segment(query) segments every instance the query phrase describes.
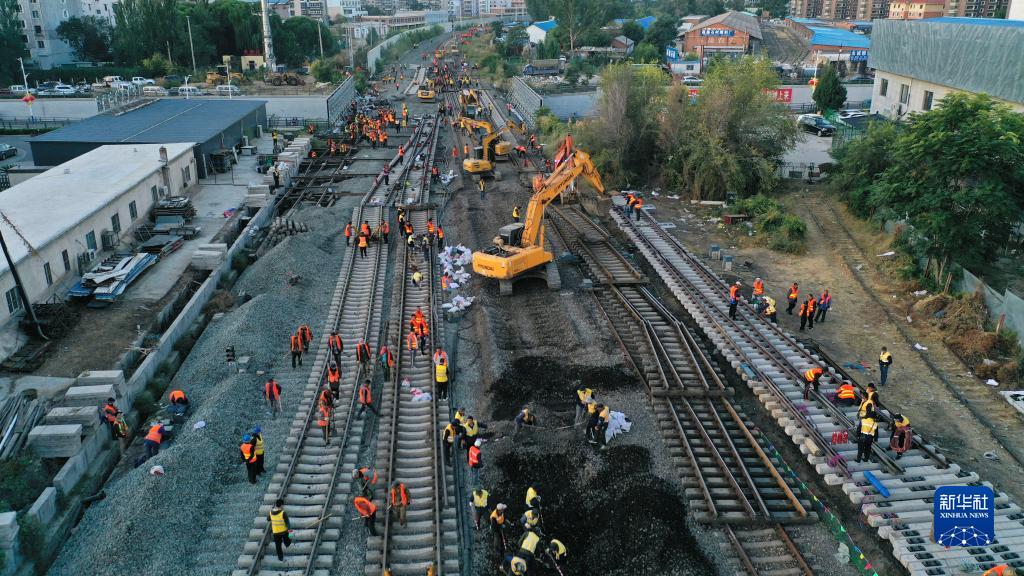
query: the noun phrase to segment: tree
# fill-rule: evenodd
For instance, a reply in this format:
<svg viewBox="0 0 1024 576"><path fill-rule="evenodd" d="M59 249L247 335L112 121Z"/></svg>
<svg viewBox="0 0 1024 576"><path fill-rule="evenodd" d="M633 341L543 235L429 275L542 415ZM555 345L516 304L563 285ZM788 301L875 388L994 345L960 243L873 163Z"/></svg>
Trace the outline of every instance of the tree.
<svg viewBox="0 0 1024 576"><path fill-rule="evenodd" d="M524 27L520 26L516 26L508 31L505 37L504 46L504 55L510 57L516 57L521 56L523 47L529 44L529 37Z"/></svg>
<svg viewBox="0 0 1024 576"><path fill-rule="evenodd" d="M659 18L650 26L645 35L643 41L654 46L660 53L667 46L674 42L677 32L675 20L666 18Z"/></svg>
<svg viewBox="0 0 1024 576"><path fill-rule="evenodd" d="M367 4L362 7L367 13L367 15L372 16L380 16L385 15L384 11L380 8L376 6Z"/></svg>
<svg viewBox="0 0 1024 576"><path fill-rule="evenodd" d="M141 65L145 74L150 77L160 77L165 76L170 72L171 66L171 62L161 53L157 52L148 58L142 60Z"/></svg>
<svg viewBox="0 0 1024 576"><path fill-rule="evenodd" d="M135 65L156 52L165 52L168 44L178 45L184 25L184 19L178 10L176 0L123 0L114 4L115 18L115 31L112 44L115 57L119 62ZM184 42L187 46L187 34Z"/></svg>
<svg viewBox="0 0 1024 576"><path fill-rule="evenodd" d="M556 36L549 33L543 42L537 45L535 49L535 59L549 59L558 58L560 54L560 47Z"/></svg>
<svg viewBox="0 0 1024 576"><path fill-rule="evenodd" d="M551 13L549 6L548 0L526 0L526 5L529 16L535 20L544 20L548 19Z"/></svg>
<svg viewBox="0 0 1024 576"><path fill-rule="evenodd" d="M551 13L557 20L559 29L563 29L567 36L570 53L574 55L576 48L580 45L579 38L588 28L598 28L608 22L611 18L613 3L608 0L554 0L548 7Z"/></svg>
<svg viewBox="0 0 1024 576"><path fill-rule="evenodd" d="M796 126L787 109L774 101L765 91L777 87L778 78L769 60L744 57L734 60L725 60L709 70L702 88L695 101L689 95L687 86L672 87L662 114L660 143L668 156L664 171L669 183L680 188L693 199L723 200L728 191L748 196L771 191L777 183L776 167L783 155L796 141Z"/></svg>
<svg viewBox="0 0 1024 576"><path fill-rule="evenodd" d="M762 10L768 11L772 18L785 18L788 13L788 0L762 0L761 5Z"/></svg>
<svg viewBox="0 0 1024 576"><path fill-rule="evenodd" d="M77 59L85 61L105 61L110 59L110 47L113 29L109 22L105 19L94 16L86 16L82 17L72 17L60 23L56 31L59 38L70 46L74 52Z"/></svg>
<svg viewBox="0 0 1024 576"><path fill-rule="evenodd" d="M727 6L729 10L738 11L742 11L745 7L745 0L728 0Z"/></svg>
<svg viewBox="0 0 1024 576"><path fill-rule="evenodd" d="M922 242L924 255L928 257L936 279L943 280L952 255L963 265L992 260L1008 240L1012 227L1024 209L1024 117L985 94L954 93L943 98L934 110L912 116L889 149L890 164L871 186L870 202L877 207L879 218L907 221Z"/></svg>
<svg viewBox="0 0 1024 576"><path fill-rule="evenodd" d="M645 32L641 26L634 21L628 21L622 27L621 34L632 40L636 43L639 43L644 37Z"/></svg>
<svg viewBox="0 0 1024 576"><path fill-rule="evenodd" d="M661 51L653 45L645 41L636 46L633 51L631 56L634 62L641 63L656 63L661 61Z"/></svg>
<svg viewBox="0 0 1024 576"><path fill-rule="evenodd" d="M502 36L503 27L503 23L499 20L495 20L490 23L491 33L496 37Z"/></svg>
<svg viewBox="0 0 1024 576"><path fill-rule="evenodd" d="M285 20L272 20L272 32L274 36L275 55L279 61L294 67L301 66L305 61L320 57L320 44L322 40L324 56L329 56L337 53L337 46L330 29L321 22L305 17L292 17Z"/></svg>
<svg viewBox="0 0 1024 576"><path fill-rule="evenodd" d="M829 187L835 193L844 198L851 211L862 218L871 217L875 211L869 200L872 186L878 176L887 170L891 163L890 148L899 135L898 124L886 121L870 122L865 133L849 142L844 146L832 152L836 161L829 172Z"/></svg>
<svg viewBox="0 0 1024 576"><path fill-rule="evenodd" d="M836 68L832 63L822 65L818 67L817 82L812 97L819 111L823 113L829 110L838 110L845 104L847 96L847 91L840 81Z"/></svg>
<svg viewBox="0 0 1024 576"><path fill-rule="evenodd" d="M0 0L0 52L3 56L0 60L0 80L6 83L20 83L22 79L19 63L16 59L28 55L22 36L24 30L21 26L21 21L16 0Z"/></svg>

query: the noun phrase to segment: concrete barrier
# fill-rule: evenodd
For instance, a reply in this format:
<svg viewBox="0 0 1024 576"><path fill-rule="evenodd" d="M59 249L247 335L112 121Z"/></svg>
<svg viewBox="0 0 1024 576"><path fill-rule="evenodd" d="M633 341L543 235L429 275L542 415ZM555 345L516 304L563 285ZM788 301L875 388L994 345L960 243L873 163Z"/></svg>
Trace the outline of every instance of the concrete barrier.
<svg viewBox="0 0 1024 576"><path fill-rule="evenodd" d="M53 487L47 487L29 509L27 513L29 517L33 518L44 525L48 523L56 516L58 504L58 491Z"/></svg>

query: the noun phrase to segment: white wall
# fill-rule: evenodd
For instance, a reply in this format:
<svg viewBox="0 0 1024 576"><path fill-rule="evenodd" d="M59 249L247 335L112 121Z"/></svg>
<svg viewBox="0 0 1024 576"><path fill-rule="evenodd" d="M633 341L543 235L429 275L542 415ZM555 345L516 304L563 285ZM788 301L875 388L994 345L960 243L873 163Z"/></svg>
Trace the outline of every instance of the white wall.
<svg viewBox="0 0 1024 576"><path fill-rule="evenodd" d="M1013 20L1024 20L1024 0L1011 0L1008 10L1008 14L1007 18Z"/></svg>
<svg viewBox="0 0 1024 576"><path fill-rule="evenodd" d="M938 104L939 100L949 93L957 90L953 88L886 72L876 70L874 83L872 87L872 97L871 112L885 115L895 119L909 113L925 111L923 106L926 92L933 92L932 103L933 108ZM901 85L909 86L909 97L907 103L900 106ZM1019 112L1024 113L1024 103L1015 103L1003 101ZM886 95L882 95L882 86L887 81Z"/></svg>
<svg viewBox="0 0 1024 576"><path fill-rule="evenodd" d="M66 290L78 275L77 256L88 250L86 236L90 231L95 233L97 250L102 250L102 232L111 228L111 217L115 214L119 215L121 229L120 238L128 242L132 237L131 232L140 224L147 221L147 215L153 204L152 186L161 187L164 183L160 170L156 170L129 190L45 246L35 246L38 256L28 255L16 264L30 301L37 302L44 300L56 292ZM168 162L169 195L179 195L198 181L194 157L191 150L187 150L181 155ZM5 293L16 286L9 270L5 270L0 276L0 292ZM6 324L12 316L4 297L0 302L0 326ZM44 271L44 263L50 263L53 284L48 286ZM129 205L132 201L136 202L137 214L135 220L131 218ZM189 168L191 179L189 183L184 181L182 172L185 167ZM68 254L70 269L65 268L62 252L66 250Z"/></svg>
<svg viewBox="0 0 1024 576"><path fill-rule="evenodd" d="M97 115L97 105L94 98L52 98L40 97L33 104L33 113L36 117L82 119ZM14 118L23 119L29 117L29 107L19 99L1 99L0 104L0 118Z"/></svg>

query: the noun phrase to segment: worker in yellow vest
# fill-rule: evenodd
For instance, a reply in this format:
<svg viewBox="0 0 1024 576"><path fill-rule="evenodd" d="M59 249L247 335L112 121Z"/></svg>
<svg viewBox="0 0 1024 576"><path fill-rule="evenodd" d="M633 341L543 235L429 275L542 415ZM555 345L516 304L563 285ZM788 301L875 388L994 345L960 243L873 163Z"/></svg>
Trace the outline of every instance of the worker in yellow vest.
<svg viewBox="0 0 1024 576"><path fill-rule="evenodd" d="M283 547L287 547L291 545L289 521L287 514L283 509L284 501L281 499L277 499L275 505L268 514L269 523L270 522L278 560L283 562L284 558Z"/></svg>
<svg viewBox="0 0 1024 576"><path fill-rule="evenodd" d="M437 395L438 399L446 400L448 396L449 380L448 365L444 357L438 359L438 362L435 367L435 380L437 391Z"/></svg>
<svg viewBox="0 0 1024 576"><path fill-rule="evenodd" d="M871 450L873 443L877 440L878 432L878 425L874 418L870 417L865 417L860 422L858 441L858 450L856 462L870 461Z"/></svg>

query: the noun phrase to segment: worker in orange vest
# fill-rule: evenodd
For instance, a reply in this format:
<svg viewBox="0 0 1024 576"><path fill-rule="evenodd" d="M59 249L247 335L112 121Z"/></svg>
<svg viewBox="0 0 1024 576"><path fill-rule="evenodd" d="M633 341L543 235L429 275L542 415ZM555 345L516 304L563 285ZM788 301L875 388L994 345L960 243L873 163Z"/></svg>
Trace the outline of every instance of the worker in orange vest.
<svg viewBox="0 0 1024 576"><path fill-rule="evenodd" d="M342 339L335 328L331 333L328 340L329 349L333 357L334 362L340 365L341 359L341 355L344 349L344 345Z"/></svg>
<svg viewBox="0 0 1024 576"><path fill-rule="evenodd" d="M281 386L272 376L265 384L265 398L271 410L273 419L281 410Z"/></svg>
<svg viewBox="0 0 1024 576"><path fill-rule="evenodd" d="M1007 564L1001 564L987 570L981 576L1017 576L1017 573L1015 569Z"/></svg>
<svg viewBox="0 0 1024 576"><path fill-rule="evenodd" d="M378 359L383 372L384 381L390 381L391 377L391 372L394 366L394 358L393 354L386 344L382 344L378 354Z"/></svg>
<svg viewBox="0 0 1024 576"><path fill-rule="evenodd" d="M414 328L407 334L406 344L410 354L410 360L413 367L415 367L419 338Z"/></svg>
<svg viewBox="0 0 1024 576"><path fill-rule="evenodd" d="M729 317L735 321L737 314L738 303L740 299L740 295L739 290L741 285L740 281L736 281L729 289Z"/></svg>
<svg viewBox="0 0 1024 576"><path fill-rule="evenodd" d="M808 295L807 299L801 304L799 313L800 319L800 331L804 331L805 327L809 324L810 328L813 329L813 321L815 301L813 295Z"/></svg>
<svg viewBox="0 0 1024 576"><path fill-rule="evenodd" d="M479 481L479 470L483 467L482 456L480 448L482 445L482 439L477 439L469 448L467 452L467 463L469 468L471 481L475 486Z"/></svg>
<svg viewBox="0 0 1024 576"><path fill-rule="evenodd" d="M390 508L396 512L398 521L401 527L406 527L406 516L409 503L409 495L404 483L395 480L390 491Z"/></svg>
<svg viewBox="0 0 1024 576"><path fill-rule="evenodd" d="M468 158L470 153L469 145L468 144L464 144L463 149L463 154L465 158Z"/></svg>
<svg viewBox="0 0 1024 576"><path fill-rule="evenodd" d="M641 213L644 203L641 197L637 196L634 204L633 205L636 221L640 220Z"/></svg>
<svg viewBox="0 0 1024 576"><path fill-rule="evenodd" d="M400 145L398 151L397 161L396 164L401 165L404 163L405 149L404 145Z"/></svg>
<svg viewBox="0 0 1024 576"><path fill-rule="evenodd" d="M102 413L103 417L111 428L113 430L118 414L121 412L115 403L115 398L109 397L102 409Z"/></svg>
<svg viewBox="0 0 1024 576"><path fill-rule="evenodd" d="M855 388L850 382L843 382L836 391L837 400L837 404L851 406L857 403Z"/></svg>
<svg viewBox="0 0 1024 576"><path fill-rule="evenodd" d="M389 235L390 229L389 223L385 220L381 225L380 229L381 231L381 239L384 244L387 244Z"/></svg>
<svg viewBox="0 0 1024 576"><path fill-rule="evenodd" d="M183 416L189 407L190 403L188 398L182 390L174 390L170 392L169 397L170 406L168 408L169 411L178 416Z"/></svg>
<svg viewBox="0 0 1024 576"><path fill-rule="evenodd" d="M799 294L798 283L793 282L789 290L787 297L788 303L787 314L792 315L792 312L796 306L798 299Z"/></svg>
<svg viewBox="0 0 1024 576"><path fill-rule="evenodd" d="M444 249L444 232L442 227L439 224L437 227L437 245L438 249Z"/></svg>
<svg viewBox="0 0 1024 576"><path fill-rule="evenodd" d="M302 336L297 332L290 337L290 349L293 369L302 365L302 354L303 350L302 341Z"/></svg>
<svg viewBox="0 0 1024 576"><path fill-rule="evenodd" d="M824 373L824 371L821 367L815 366L804 372L803 377L804 375L805 384L803 394L803 398L805 401L809 399L809 392L812 386L815 392L819 391L821 377Z"/></svg>
<svg viewBox="0 0 1024 576"><path fill-rule="evenodd" d="M313 334L308 324L303 324L298 328L298 332L300 335L302 340L303 352L308 352L309 346L313 338Z"/></svg>
<svg viewBox="0 0 1024 576"><path fill-rule="evenodd" d="M367 378L358 389L358 402L360 406L357 416L361 418L364 412L367 408L376 415L379 416L379 413L373 404L372 393L369 380Z"/></svg>
<svg viewBox="0 0 1024 576"><path fill-rule="evenodd" d="M240 450L243 462L245 463L248 476L248 480L250 484L256 484L258 469L257 462L256 447L253 438L250 434L243 435L243 442L240 446Z"/></svg>
<svg viewBox="0 0 1024 576"><path fill-rule="evenodd" d="M340 391L341 370L337 363L332 361L327 368L326 375L329 388L336 398Z"/></svg>
<svg viewBox="0 0 1024 576"><path fill-rule="evenodd" d="M326 398L322 392L318 408L319 413L318 424L321 428L325 445L330 445L331 429L333 414L333 394ZM329 389L323 392L329 393Z"/></svg>
<svg viewBox="0 0 1024 576"><path fill-rule="evenodd" d="M346 244L351 246L351 239L353 231L353 227L350 221L344 227L343 232L346 239Z"/></svg>
<svg viewBox="0 0 1024 576"><path fill-rule="evenodd" d="M456 160L458 157L458 151L457 146L453 146L451 155L453 160Z"/></svg>
<svg viewBox="0 0 1024 576"><path fill-rule="evenodd" d="M353 469L352 478L360 484L359 490L362 495L368 498L372 498L374 489L378 480L378 476L377 471L373 468L364 466L359 468Z"/></svg>
<svg viewBox="0 0 1024 576"><path fill-rule="evenodd" d="M360 256L365 259L367 257L368 239L368 235L360 234L358 237L358 245Z"/></svg>
<svg viewBox="0 0 1024 576"><path fill-rule="evenodd" d="M163 438L167 433L162 423L157 422L151 426L144 438L144 446L147 459L154 456L159 452L159 448Z"/></svg>
<svg viewBox="0 0 1024 576"><path fill-rule="evenodd" d="M377 508L370 500L363 496L358 496L354 499L353 504L359 514L363 519L365 524L371 536L377 536L375 524Z"/></svg>
<svg viewBox="0 0 1024 576"><path fill-rule="evenodd" d="M364 340L360 339L356 347L356 361L363 365L364 370L368 370L371 359L371 350L368 344Z"/></svg>

